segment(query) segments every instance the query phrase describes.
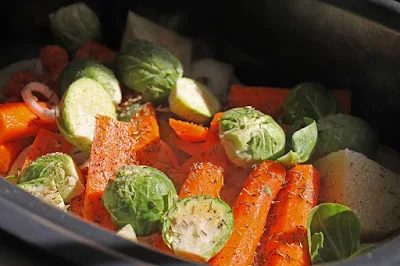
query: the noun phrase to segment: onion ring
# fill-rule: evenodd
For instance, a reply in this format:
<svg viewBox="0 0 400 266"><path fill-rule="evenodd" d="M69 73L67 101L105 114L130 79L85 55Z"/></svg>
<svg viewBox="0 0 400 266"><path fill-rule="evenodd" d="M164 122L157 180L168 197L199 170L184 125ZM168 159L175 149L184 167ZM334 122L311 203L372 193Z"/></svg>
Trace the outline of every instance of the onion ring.
<svg viewBox="0 0 400 266"><path fill-rule="evenodd" d="M29 109L41 119L47 121L55 121L58 114L58 105L60 101L56 93L43 83L37 82L31 82L22 89L21 94L24 101ZM48 103L52 105L55 108L47 108L42 106L38 104L38 99L31 93L34 91L40 93L48 99Z"/></svg>

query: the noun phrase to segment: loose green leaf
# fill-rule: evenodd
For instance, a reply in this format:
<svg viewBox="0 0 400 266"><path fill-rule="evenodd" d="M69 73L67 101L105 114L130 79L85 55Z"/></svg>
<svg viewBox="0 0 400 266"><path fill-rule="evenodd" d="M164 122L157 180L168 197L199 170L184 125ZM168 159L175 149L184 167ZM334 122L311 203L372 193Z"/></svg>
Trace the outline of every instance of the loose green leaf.
<svg viewBox="0 0 400 266"><path fill-rule="evenodd" d="M347 259L359 249L360 245L360 224L356 215L347 207L342 205L331 203L324 203L313 208L309 214L307 227L309 250L311 260L313 264L337 261L343 259Z"/></svg>
<svg viewBox="0 0 400 266"><path fill-rule="evenodd" d="M298 128L295 130L293 130L293 125L289 130L289 134L293 135L288 137L291 138L291 150L286 154L278 159L277 161L287 168L293 167L297 164L307 162L312 155L315 149L317 143L318 137L318 132L315 120L305 117L294 125ZM291 131L296 131L292 134ZM304 128L297 129L301 127Z"/></svg>

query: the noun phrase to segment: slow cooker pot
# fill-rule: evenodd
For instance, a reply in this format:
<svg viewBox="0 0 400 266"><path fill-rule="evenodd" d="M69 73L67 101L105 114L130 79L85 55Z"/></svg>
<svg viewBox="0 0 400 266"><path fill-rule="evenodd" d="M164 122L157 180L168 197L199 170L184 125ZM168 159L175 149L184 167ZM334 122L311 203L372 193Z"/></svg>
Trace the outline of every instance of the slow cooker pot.
<svg viewBox="0 0 400 266"><path fill-rule="evenodd" d="M350 0L321 1L313 0L280 0L226 1L205 0L198 3L177 0L168 2L157 0L125 1L84 1L98 13L102 21L106 44L118 50L123 33L127 12L130 9L152 20L161 22L163 18L179 14L181 21L175 28L180 34L208 44L212 48L206 53L235 66L235 74L244 83L250 85L264 85L288 88L305 81L319 82L330 88L344 88L353 90L353 113L369 122L378 134L381 142L399 151L400 145L397 136L397 120L400 110L400 2L392 0L372 0L368 1ZM137 244L126 241L109 232L52 208L3 180L0 180L0 202L1 256L7 259L6 263L25 263L42 265L66 260L75 264L96 265L195 265ZM76 1L56 0L25 3L24 0L5 1L2 9L3 31L0 54L0 67L18 60L36 56L39 48L51 42L48 24L48 14L60 7ZM330 265L400 265L400 237L395 237L372 252L348 261L338 262ZM23 241L13 248L9 248L14 241Z"/></svg>

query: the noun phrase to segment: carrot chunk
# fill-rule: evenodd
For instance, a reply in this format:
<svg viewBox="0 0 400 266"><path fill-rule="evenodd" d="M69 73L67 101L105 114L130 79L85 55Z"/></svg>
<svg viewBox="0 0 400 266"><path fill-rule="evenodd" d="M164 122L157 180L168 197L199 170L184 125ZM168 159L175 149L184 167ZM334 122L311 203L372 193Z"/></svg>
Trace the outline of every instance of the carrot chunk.
<svg viewBox="0 0 400 266"><path fill-rule="evenodd" d="M207 134L208 130L205 126L198 125L191 123L170 118L169 120L169 124L173 129L179 138L186 141L191 142L198 142L205 141Z"/></svg>
<svg viewBox="0 0 400 266"><path fill-rule="evenodd" d="M243 187L236 201L233 211L235 219L233 232L229 240L222 250L209 261L209 265L217 265L221 266L225 265L248 266L252 262L253 256L263 232L267 217L272 201L274 200L285 181L286 171L279 163L267 160L257 165L247 178Z"/></svg>
<svg viewBox="0 0 400 266"><path fill-rule="evenodd" d="M31 138L28 138L24 139L16 140L0 144L0 172L5 172L9 171L10 168L14 161L18 156L20 152L30 144L32 143L33 139Z"/></svg>
<svg viewBox="0 0 400 266"><path fill-rule="evenodd" d="M317 170L310 164L298 165L287 171L286 184L278 194L276 201L268 216L266 229L257 251L259 263L265 266L280 265L306 266L311 264L307 241L307 217L312 208L317 205L320 176Z"/></svg>
<svg viewBox="0 0 400 266"><path fill-rule="evenodd" d="M24 102L19 102L15 103L10 103L0 104L0 143L4 143L9 141L32 137L36 135L40 128L45 128L53 131L57 131L57 126L55 122L45 122L41 120L28 108ZM39 103L41 104L45 106L45 103Z"/></svg>

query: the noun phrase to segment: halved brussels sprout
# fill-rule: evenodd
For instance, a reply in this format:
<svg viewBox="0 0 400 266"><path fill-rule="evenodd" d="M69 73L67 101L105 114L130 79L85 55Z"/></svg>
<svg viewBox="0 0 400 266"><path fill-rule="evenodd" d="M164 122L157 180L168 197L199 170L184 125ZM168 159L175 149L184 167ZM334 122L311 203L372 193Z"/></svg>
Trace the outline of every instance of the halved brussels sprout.
<svg viewBox="0 0 400 266"><path fill-rule="evenodd" d="M116 171L116 176L115 180L109 180L102 197L103 204L110 214L113 222L119 228L130 224L138 236L147 236L156 232L161 229L161 223L163 215L167 212L177 199L177 192L172 182L165 174L154 168L146 166L130 165L121 168Z"/></svg>
<svg viewBox="0 0 400 266"><path fill-rule="evenodd" d="M23 184L32 180L44 178L49 179L54 179L57 188L64 202L69 203L72 198L83 193L85 189L83 182L83 177L81 172L73 160L69 155L62 153L52 153L40 157L23 169L17 184Z"/></svg>
<svg viewBox="0 0 400 266"><path fill-rule="evenodd" d="M96 61L90 59L83 58L77 59L69 63L62 71L59 78L59 86L60 96L62 97L65 92L72 83L80 78L86 77L94 80L101 84L104 89L108 92L114 104L120 104L122 99L122 94L120 86L118 81L113 71L104 65Z"/></svg>
<svg viewBox="0 0 400 266"><path fill-rule="evenodd" d="M272 117L250 107L241 107L231 109L225 112L219 121L220 138L228 157L235 165L242 167L249 167L258 162L269 159L274 160L283 155L285 150L285 134L282 128L275 121Z"/></svg>

